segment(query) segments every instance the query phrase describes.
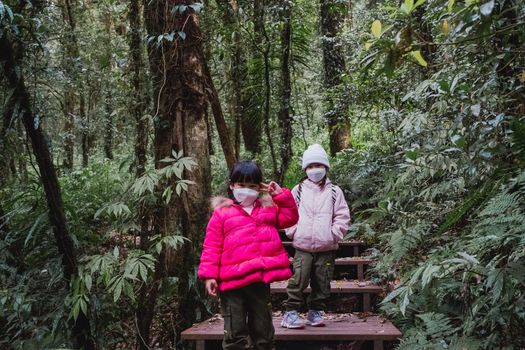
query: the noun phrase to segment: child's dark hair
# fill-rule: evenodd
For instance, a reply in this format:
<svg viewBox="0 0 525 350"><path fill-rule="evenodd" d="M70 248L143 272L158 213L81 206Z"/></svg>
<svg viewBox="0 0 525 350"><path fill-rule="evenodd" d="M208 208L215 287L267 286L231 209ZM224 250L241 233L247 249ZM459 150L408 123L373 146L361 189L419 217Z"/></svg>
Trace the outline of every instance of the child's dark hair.
<svg viewBox="0 0 525 350"><path fill-rule="evenodd" d="M229 175L228 182L229 180L228 189L228 196L232 199L234 198L233 193L229 186L230 184L239 183L243 183L260 184L263 180L263 176L261 168L253 161L239 161L233 165Z"/></svg>

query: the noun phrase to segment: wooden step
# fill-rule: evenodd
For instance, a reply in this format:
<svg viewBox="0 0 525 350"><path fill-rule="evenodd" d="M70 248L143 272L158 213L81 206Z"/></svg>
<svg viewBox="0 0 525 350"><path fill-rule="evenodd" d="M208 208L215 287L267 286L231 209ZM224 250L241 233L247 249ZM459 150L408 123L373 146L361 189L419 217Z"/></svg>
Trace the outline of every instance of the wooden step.
<svg viewBox="0 0 525 350"><path fill-rule="evenodd" d="M368 281L358 282L360 281L349 281L345 280L339 281L331 281L331 293L336 294L361 294L363 299L363 311L368 313L371 309L371 294L379 294L383 292L383 288ZM276 294L282 294L286 293L288 281L272 282L271 285L271 293ZM311 291L310 285L303 293L310 293Z"/></svg>
<svg viewBox="0 0 525 350"><path fill-rule="evenodd" d="M341 266L356 266L357 272L357 279L361 281L364 280L364 272L365 266L369 265L374 262L372 259L370 259L362 257L348 257L344 258L337 258L335 261L335 265L336 267Z"/></svg>
<svg viewBox="0 0 525 350"><path fill-rule="evenodd" d="M348 248L352 249L353 256L359 256L359 252L361 247L365 247L366 245L367 244L363 241L359 240L347 240L349 241L345 241L339 242L340 251L343 248ZM289 251L293 249L293 242L284 240L286 241L282 242L285 248Z"/></svg>
<svg viewBox="0 0 525 350"><path fill-rule="evenodd" d="M335 262L336 267L337 266L357 266L357 279L361 281L364 280L364 269L365 265L369 265L374 262L373 261L373 260L365 258L359 257L347 257L345 258L337 258Z"/></svg>
<svg viewBox="0 0 525 350"><path fill-rule="evenodd" d="M366 243L364 241L358 240L346 240L348 241L343 241L339 242L339 246L364 246ZM293 242L291 241L285 241L281 242L286 246L287 245L291 246Z"/></svg>
<svg viewBox="0 0 525 350"><path fill-rule="evenodd" d="M383 349L383 341L395 341L400 338L402 334L392 323L378 315L370 315L361 317L355 314L329 314L325 314L325 327L310 327L308 326L304 329L289 329L281 327L282 316L277 316L274 314L273 321L275 329L275 341L306 341L310 342L315 341L373 341L375 350ZM196 324L192 327L182 332L181 339L189 341L197 341L197 350L205 350L205 341L222 340L224 330L223 320L220 315L216 315L209 320Z"/></svg>
<svg viewBox="0 0 525 350"><path fill-rule="evenodd" d="M360 282L358 281L336 280L331 282L331 293L369 293L378 294L382 292L383 288L368 281ZM287 281L280 281L271 283L271 293L286 293ZM309 293L312 291L309 285L304 292Z"/></svg>

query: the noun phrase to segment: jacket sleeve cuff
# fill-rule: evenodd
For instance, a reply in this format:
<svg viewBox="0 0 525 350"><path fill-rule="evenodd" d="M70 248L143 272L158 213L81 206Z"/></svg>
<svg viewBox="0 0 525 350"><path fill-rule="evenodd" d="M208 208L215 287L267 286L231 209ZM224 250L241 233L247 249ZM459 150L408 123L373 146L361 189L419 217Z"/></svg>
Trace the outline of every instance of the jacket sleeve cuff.
<svg viewBox="0 0 525 350"><path fill-rule="evenodd" d="M288 206L290 200L294 200L290 190L286 188L282 188L282 192L272 197L272 200L280 207L284 206Z"/></svg>
<svg viewBox="0 0 525 350"><path fill-rule="evenodd" d="M218 268L211 268L207 271L198 271L198 279L203 280L212 279L216 279L217 281L219 273L218 272Z"/></svg>

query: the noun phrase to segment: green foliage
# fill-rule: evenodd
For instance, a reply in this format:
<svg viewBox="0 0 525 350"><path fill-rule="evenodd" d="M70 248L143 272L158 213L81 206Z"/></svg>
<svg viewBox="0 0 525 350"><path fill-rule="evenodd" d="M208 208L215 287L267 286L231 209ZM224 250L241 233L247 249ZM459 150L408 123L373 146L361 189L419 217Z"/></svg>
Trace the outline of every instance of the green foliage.
<svg viewBox="0 0 525 350"><path fill-rule="evenodd" d="M349 92L353 97L354 129L362 125L374 125L386 135L380 147L368 147L374 143L354 141L358 148L339 155L332 172L352 205L354 226L349 236L364 237L380 251L374 271L376 280L389 283L392 288L382 304L382 310L404 330L404 337L399 347L404 349L481 348L523 348L523 312L518 310L523 303L523 294L517 286L522 284L523 242L523 192L520 185L523 172L522 121L516 102L524 97L521 77L523 54L513 57L506 53L524 45L525 35L518 28L523 22L523 3L509 1L476 3L436 2L386 1L373 8L357 2L352 25L344 35L348 43L362 42L361 50L353 51L349 59L359 68L351 68L348 78Z"/></svg>
<svg viewBox="0 0 525 350"><path fill-rule="evenodd" d="M152 193L146 192L139 196L132 191L141 180L132 183L132 177L115 162L104 161L94 163L89 167L68 174L60 178L65 209L70 223L70 229L82 254L79 274L71 281L71 293L67 296L62 280L61 263L47 215L47 210L38 178L31 176L30 181L0 192L5 222L9 227L9 234L2 233L1 247L3 252L0 262L0 280L3 286L0 296L2 309L0 330L10 338L9 344L0 342L0 345L16 348L27 348L43 346L62 346L68 342L67 319L76 319L81 312L99 321L94 330L102 339L118 340L110 332L120 332L117 328L122 319L132 316L132 309L120 309L118 305L124 297L132 306L136 302L139 289L151 280L159 254L163 248L178 249L188 240L176 233L164 237L156 236L151 238L148 252L135 249L135 233L140 229L136 221L141 203L152 196L160 199L164 190L159 182ZM159 178L166 182L192 167L192 160L178 156L168 161L168 169L159 171ZM169 182L174 186L183 179ZM31 317L36 313L40 314L39 318ZM25 267L19 271L16 265Z"/></svg>
<svg viewBox="0 0 525 350"><path fill-rule="evenodd" d="M354 1L338 38L343 46L346 68L336 79L342 83L329 91L323 89L321 38L318 33L318 2L298 0L292 6L292 72L293 158L282 185L292 187L304 176L299 159L307 145L314 142L329 145L325 116L340 107L326 101L350 101L346 113L352 125L352 147L331 159L330 178L341 186L351 206L353 224L346 238L362 238L375 247L368 253L377 258L373 279L390 287L381 309L405 331L399 349L461 349L524 348L524 208L525 127L523 118L524 4L516 0L482 1ZM76 32L69 31L60 7L38 2L20 4L10 0L0 2L0 35L10 35L24 52L22 66L38 117L36 125L49 132L49 142L59 173L65 212L74 243L81 256L80 272L71 282L71 294L62 283L61 263L50 225L44 195L16 117L9 130L0 122L0 143L9 138L9 152L0 153L0 166L17 170L0 187L0 349L69 348L68 322L82 314L88 315L100 347L130 346L135 339L134 313L140 289L152 280L162 249L180 249L188 241L176 230L165 236L153 235L145 245L142 240L145 208L174 202L191 184L184 176L195 164L178 152L163 160L161 170L147 165L144 174L136 180L131 174L135 124L129 117L131 75L127 4L108 1L82 4L72 9L76 19ZM199 3L167 9L179 13L202 12L205 51L230 129L235 130L235 110L231 90L234 49L238 38L241 49L243 115L254 137L261 137L259 154L247 153L241 141L240 158L258 159L268 181L271 177L272 160L263 126L265 89L264 39L254 31L253 2L238 2L239 16L228 26L215 1L204 7ZM278 150L280 67L281 3L272 2L265 8L264 25L269 44L270 136ZM159 288L160 309L171 312L180 288L188 288L202 301L195 271L185 271L183 287L177 277L162 278ZM211 124L213 154L211 171L213 194L225 191L227 172L219 141ZM64 131L64 89L72 84L75 91L74 131ZM76 139L74 170L60 168L64 157L63 142L67 136ZM184 30L145 36L147 42L188 41ZM114 161L105 160L101 145L106 130L114 131ZM4 116L12 91L0 91ZM153 92L160 87L144 73L143 84ZM155 326L168 338L172 337L169 322ZM79 168L81 151L85 146L90 165ZM77 35L78 52L70 52L71 34ZM80 95L84 98L84 112L80 108Z"/></svg>

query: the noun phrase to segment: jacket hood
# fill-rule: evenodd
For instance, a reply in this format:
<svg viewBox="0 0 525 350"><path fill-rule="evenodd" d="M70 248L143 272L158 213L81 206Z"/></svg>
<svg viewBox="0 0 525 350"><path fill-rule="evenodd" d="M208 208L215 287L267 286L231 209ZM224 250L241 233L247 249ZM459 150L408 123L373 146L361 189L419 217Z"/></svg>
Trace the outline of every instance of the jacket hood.
<svg viewBox="0 0 525 350"><path fill-rule="evenodd" d="M234 205L235 204L233 200L227 197L221 196L216 196L211 199L211 206L213 210L225 207L230 207ZM257 200L263 208L264 207L270 207L274 205L274 203L271 196L270 195L265 193L266 194L261 195Z"/></svg>

